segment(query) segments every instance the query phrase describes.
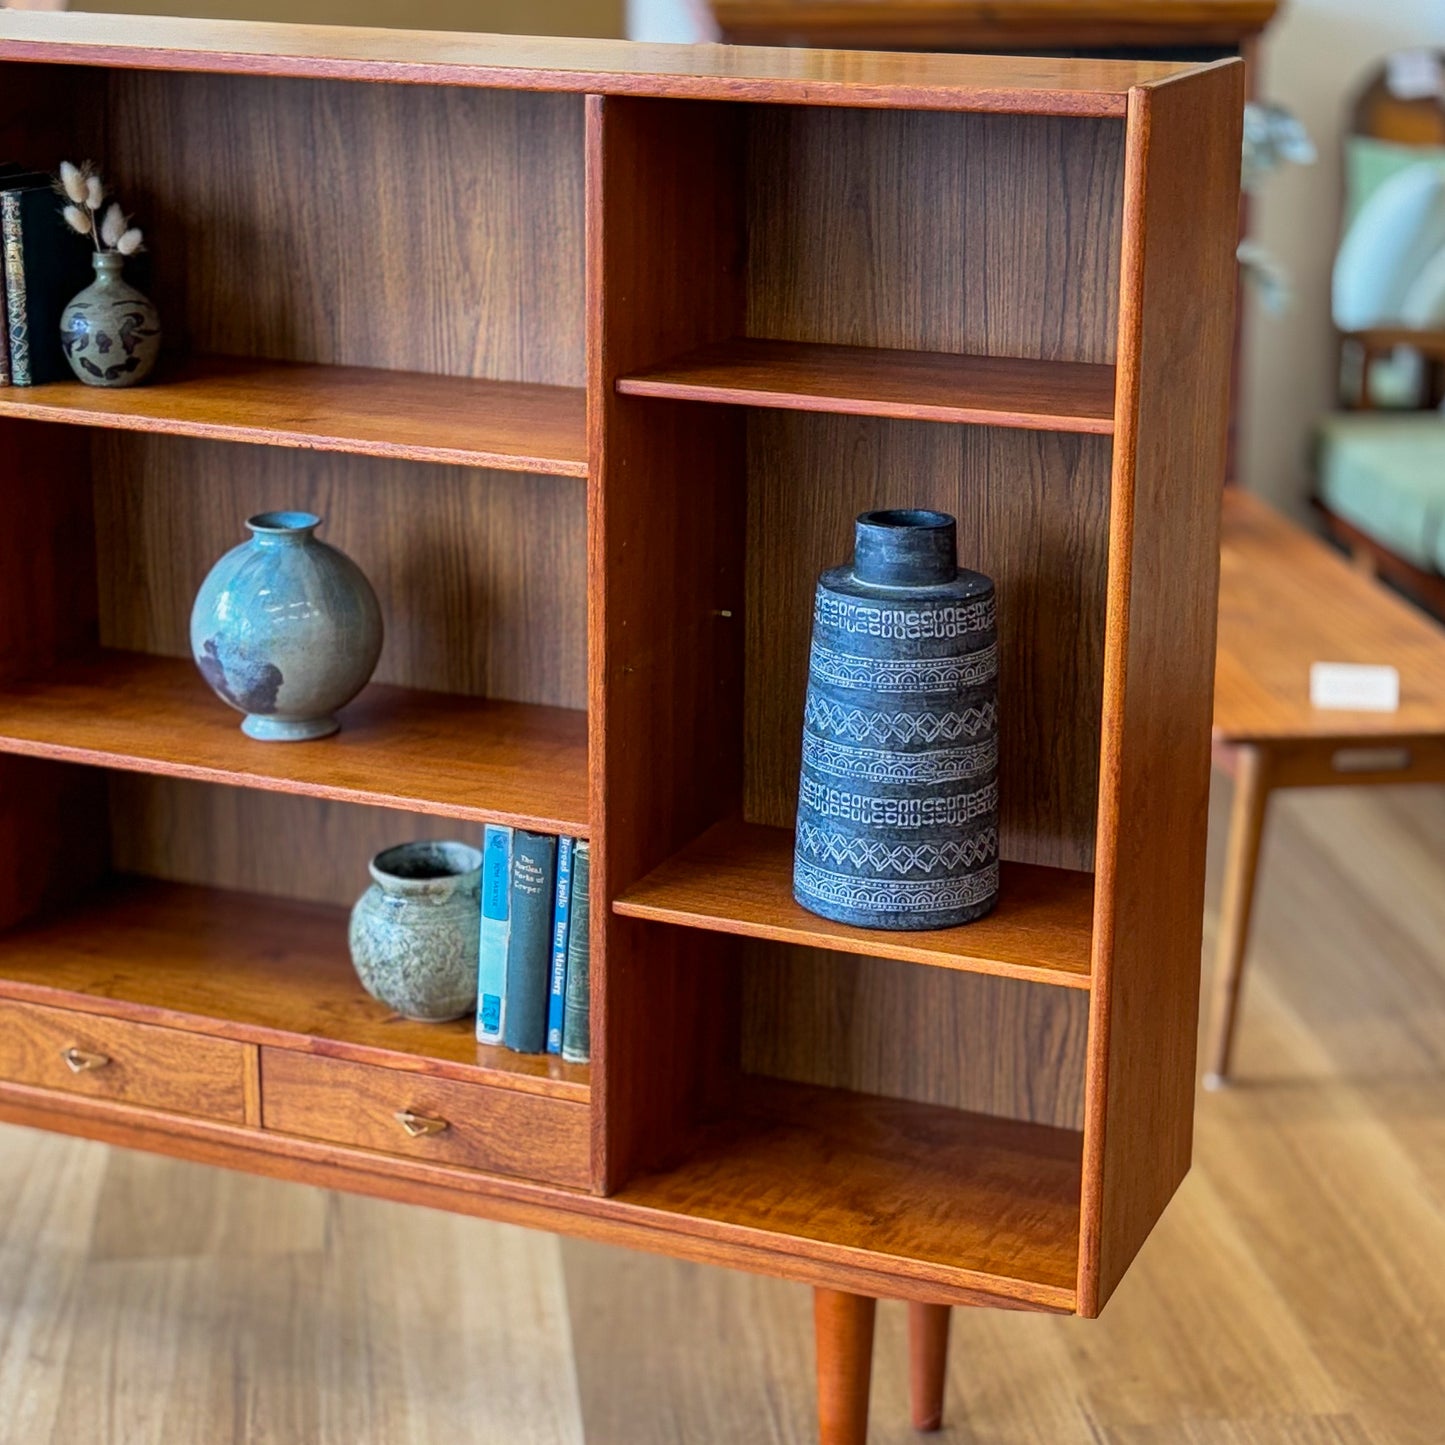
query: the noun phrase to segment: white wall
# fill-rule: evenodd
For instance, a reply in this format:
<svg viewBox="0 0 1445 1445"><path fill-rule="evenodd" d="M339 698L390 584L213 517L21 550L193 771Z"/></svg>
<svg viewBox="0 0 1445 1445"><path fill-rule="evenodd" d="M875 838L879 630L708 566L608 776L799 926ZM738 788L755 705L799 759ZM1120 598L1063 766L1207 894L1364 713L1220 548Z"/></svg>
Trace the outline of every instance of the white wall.
<svg viewBox="0 0 1445 1445"><path fill-rule="evenodd" d="M1315 166L1277 172L1254 202L1251 233L1284 264L1296 295L1290 311L1281 317L1264 313L1251 301L1247 314L1239 466L1242 481L1302 515L1308 492L1308 444L1317 416L1333 404L1335 348L1329 313L1329 276L1336 244L1340 195L1340 139L1354 97L1382 56L1398 48L1445 47L1445 0L1289 0L1265 43L1262 96L1288 106L1304 121L1320 153Z"/></svg>

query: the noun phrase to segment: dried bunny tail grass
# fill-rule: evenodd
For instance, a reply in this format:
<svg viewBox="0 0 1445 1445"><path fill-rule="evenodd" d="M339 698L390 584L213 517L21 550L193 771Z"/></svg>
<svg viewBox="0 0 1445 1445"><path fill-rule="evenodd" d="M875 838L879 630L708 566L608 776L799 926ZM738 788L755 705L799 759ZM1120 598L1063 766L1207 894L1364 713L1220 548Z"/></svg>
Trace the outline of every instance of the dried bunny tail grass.
<svg viewBox="0 0 1445 1445"><path fill-rule="evenodd" d="M99 175L92 173L85 177L85 204L90 211L95 212L99 210L105 198L105 187Z"/></svg>
<svg viewBox="0 0 1445 1445"><path fill-rule="evenodd" d="M85 203L87 196L87 183L84 171L69 161L62 161L60 168L60 180L61 188L68 199L78 205Z"/></svg>
<svg viewBox="0 0 1445 1445"><path fill-rule="evenodd" d="M103 241L108 247L116 247L128 228L128 220L118 203L112 203L107 209L102 221L100 234Z"/></svg>
<svg viewBox="0 0 1445 1445"><path fill-rule="evenodd" d="M134 254L142 248L143 234L139 228L129 228L121 235L115 244L115 249L122 255L129 256Z"/></svg>
<svg viewBox="0 0 1445 1445"><path fill-rule="evenodd" d="M78 205L69 205L63 208L63 216L72 229L83 235L88 235L92 233L92 220L89 214Z"/></svg>

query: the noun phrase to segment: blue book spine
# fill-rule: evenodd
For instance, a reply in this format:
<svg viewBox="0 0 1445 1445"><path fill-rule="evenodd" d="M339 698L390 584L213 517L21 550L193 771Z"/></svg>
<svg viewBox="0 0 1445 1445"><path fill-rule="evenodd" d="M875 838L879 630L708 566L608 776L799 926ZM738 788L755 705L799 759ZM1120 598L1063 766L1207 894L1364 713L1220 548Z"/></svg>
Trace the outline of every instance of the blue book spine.
<svg viewBox="0 0 1445 1445"><path fill-rule="evenodd" d="M550 1054L561 1054L564 1015L568 936L570 915L573 838L563 837L558 840L557 863L557 881L555 897L552 942L552 960L548 1007L546 1051Z"/></svg>
<svg viewBox="0 0 1445 1445"><path fill-rule="evenodd" d="M557 844L556 836L517 829L513 838L509 944L507 949L506 994L503 1040L508 1048L521 1053L545 1053Z"/></svg>
<svg viewBox="0 0 1445 1445"><path fill-rule="evenodd" d="M487 825L484 833L481 919L476 1036L480 1042L499 1045L503 1040L506 994L506 971L510 924L510 905L513 829L509 826Z"/></svg>
<svg viewBox="0 0 1445 1445"><path fill-rule="evenodd" d="M580 840L575 846L572 863L572 886L562 1056L569 1062L587 1062L590 1058L590 843Z"/></svg>

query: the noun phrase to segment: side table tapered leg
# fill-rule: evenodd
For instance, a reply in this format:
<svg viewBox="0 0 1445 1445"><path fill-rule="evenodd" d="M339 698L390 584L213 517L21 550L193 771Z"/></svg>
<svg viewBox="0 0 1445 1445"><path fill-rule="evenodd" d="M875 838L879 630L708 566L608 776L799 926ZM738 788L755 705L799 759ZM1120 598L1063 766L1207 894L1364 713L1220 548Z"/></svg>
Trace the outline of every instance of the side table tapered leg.
<svg viewBox="0 0 1445 1445"><path fill-rule="evenodd" d="M1243 977L1256 880L1270 786L1268 752L1254 744L1240 744L1236 751L1233 800L1220 910L1216 965L1207 1052L1206 1088L1219 1088L1228 1080Z"/></svg>
<svg viewBox="0 0 1445 1445"><path fill-rule="evenodd" d="M818 1287L814 1298L820 1445L866 1445L876 1299Z"/></svg>
<svg viewBox="0 0 1445 1445"><path fill-rule="evenodd" d="M949 1330L952 1312L950 1306L910 1302L908 1320L911 1419L915 1430L928 1432L940 1429L942 1424Z"/></svg>

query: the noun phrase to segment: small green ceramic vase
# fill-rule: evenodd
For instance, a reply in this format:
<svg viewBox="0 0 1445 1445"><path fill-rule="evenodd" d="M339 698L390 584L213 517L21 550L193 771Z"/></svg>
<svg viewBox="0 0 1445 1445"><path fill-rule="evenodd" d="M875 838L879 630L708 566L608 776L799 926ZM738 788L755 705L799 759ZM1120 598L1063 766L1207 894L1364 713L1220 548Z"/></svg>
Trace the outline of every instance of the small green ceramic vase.
<svg viewBox="0 0 1445 1445"><path fill-rule="evenodd" d="M479 850L458 842L421 841L394 846L374 856L369 868L374 883L358 901L351 915L349 937L353 966L368 993L403 1016L423 1022L441 1022L473 1013L476 1009L480 923L481 857Z"/></svg>
<svg viewBox="0 0 1445 1445"><path fill-rule="evenodd" d="M153 303L123 278L124 256L106 251L92 256L96 279L67 304L60 322L61 338L66 359L77 377L86 384L102 387L127 387L138 383L150 376L160 352L161 334L159 315Z"/></svg>

